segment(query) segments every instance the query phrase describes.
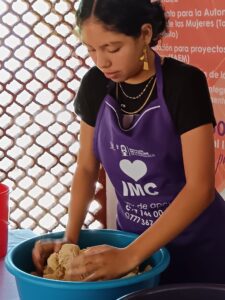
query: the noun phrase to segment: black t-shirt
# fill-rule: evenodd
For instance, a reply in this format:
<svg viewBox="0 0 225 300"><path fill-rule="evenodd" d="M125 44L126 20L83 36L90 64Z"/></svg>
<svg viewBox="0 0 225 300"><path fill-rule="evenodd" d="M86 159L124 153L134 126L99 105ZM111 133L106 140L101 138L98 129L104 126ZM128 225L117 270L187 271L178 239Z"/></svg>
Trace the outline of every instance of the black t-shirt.
<svg viewBox="0 0 225 300"><path fill-rule="evenodd" d="M166 57L164 60L162 67L163 79L163 90L165 101L176 129L179 134L184 133L199 126L206 124L211 123L215 126L216 123L214 115L206 78L203 72L197 68L179 61L172 58ZM111 88L115 85L108 79L104 75L97 67L92 67L85 75L83 78L74 103L76 114L85 122L91 126L95 126L97 115L101 104L106 94L110 93L115 97L115 88ZM138 85L130 84L126 84L126 91L131 92L136 95L135 89L140 92L140 86L144 87L147 81ZM155 99L157 93L156 86L150 100Z"/></svg>

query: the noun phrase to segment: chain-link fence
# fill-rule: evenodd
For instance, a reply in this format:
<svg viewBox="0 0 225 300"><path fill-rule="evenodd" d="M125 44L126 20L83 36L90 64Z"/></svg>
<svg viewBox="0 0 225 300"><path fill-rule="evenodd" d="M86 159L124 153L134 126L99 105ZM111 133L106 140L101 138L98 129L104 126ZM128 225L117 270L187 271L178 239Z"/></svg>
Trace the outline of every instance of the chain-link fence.
<svg viewBox="0 0 225 300"><path fill-rule="evenodd" d="M91 61L85 49L79 42L73 33L75 22L75 10L77 6L77 1L55 0L32 0L0 1L0 121L0 181L11 187L10 202L10 227L15 228L29 228L40 233L64 229L67 222L67 209L70 198L70 188L72 177L76 167L77 153L79 149L79 122L74 113L73 103L75 95L82 77L91 65ZM104 172L101 175L103 184L98 183L95 199L91 205L85 221L85 226L95 227L101 227L105 225L105 209Z"/></svg>

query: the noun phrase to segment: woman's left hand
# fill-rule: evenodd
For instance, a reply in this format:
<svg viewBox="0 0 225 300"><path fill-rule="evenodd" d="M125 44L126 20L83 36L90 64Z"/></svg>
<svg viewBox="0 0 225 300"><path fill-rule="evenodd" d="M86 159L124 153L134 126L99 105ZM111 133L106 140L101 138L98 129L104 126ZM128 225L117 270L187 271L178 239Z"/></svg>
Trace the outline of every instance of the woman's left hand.
<svg viewBox="0 0 225 300"><path fill-rule="evenodd" d="M75 279L79 276L83 278L83 281L87 281L108 280L116 278L121 277L136 267L132 261L132 257L128 253L128 248L118 248L107 245L100 245L98 246L90 247L82 253L75 257L72 263L70 268L66 271L66 280L71 280Z"/></svg>

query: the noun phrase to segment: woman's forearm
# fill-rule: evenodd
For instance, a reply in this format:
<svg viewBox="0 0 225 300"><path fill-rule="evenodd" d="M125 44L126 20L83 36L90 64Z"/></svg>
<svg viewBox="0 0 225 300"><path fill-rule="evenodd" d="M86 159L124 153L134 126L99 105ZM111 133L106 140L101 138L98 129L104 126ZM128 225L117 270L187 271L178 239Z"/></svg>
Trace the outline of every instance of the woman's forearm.
<svg viewBox="0 0 225 300"><path fill-rule="evenodd" d="M78 166L74 175L71 190L71 198L69 208L69 217L67 226L65 234L65 239L71 242L76 243L78 239L80 230L83 224L88 208L90 202L93 198L95 192L95 188L98 176L98 167L94 172L90 172L84 168Z"/></svg>

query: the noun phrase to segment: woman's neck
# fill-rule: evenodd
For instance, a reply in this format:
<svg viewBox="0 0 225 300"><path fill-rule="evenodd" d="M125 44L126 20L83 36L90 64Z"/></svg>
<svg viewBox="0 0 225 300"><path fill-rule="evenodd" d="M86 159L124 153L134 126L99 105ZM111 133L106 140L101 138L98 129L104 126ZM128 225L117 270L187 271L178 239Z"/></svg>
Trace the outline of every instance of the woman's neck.
<svg viewBox="0 0 225 300"><path fill-rule="evenodd" d="M124 82L131 84L137 84L145 81L149 78L154 75L156 71L155 68L155 62L154 64L155 58L155 53L151 50L149 54L148 60L149 70L144 70L142 69L136 74L130 78L129 78Z"/></svg>

